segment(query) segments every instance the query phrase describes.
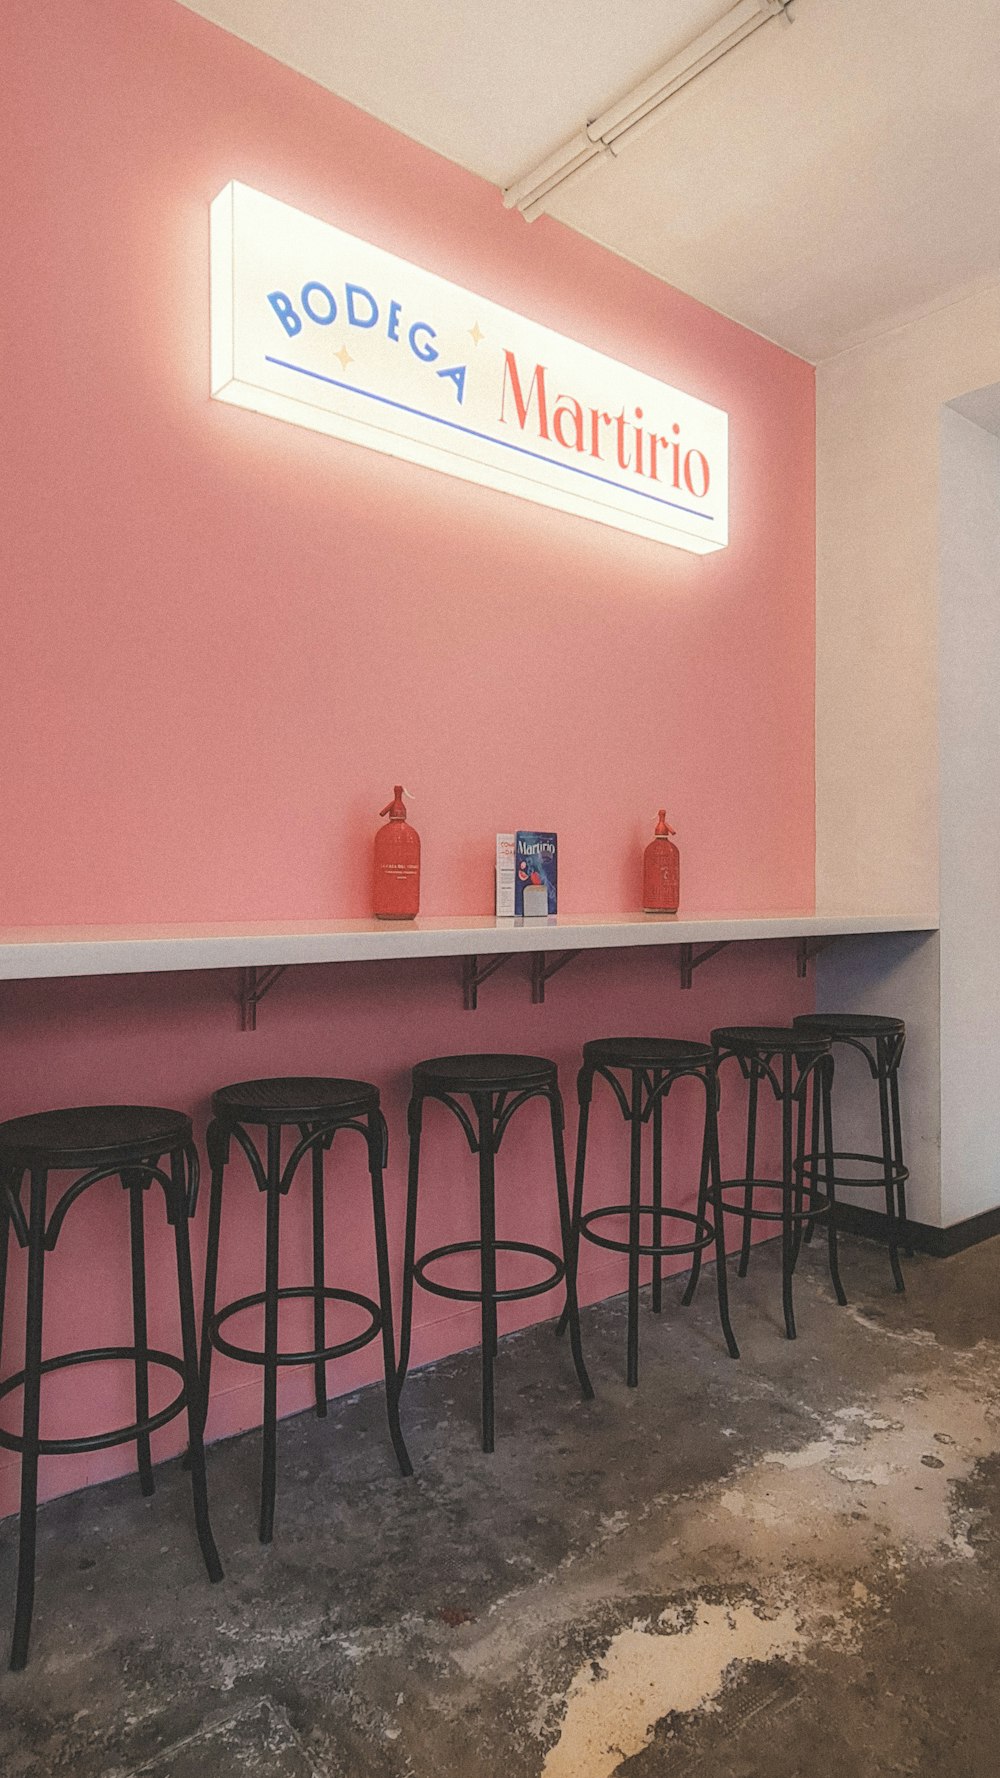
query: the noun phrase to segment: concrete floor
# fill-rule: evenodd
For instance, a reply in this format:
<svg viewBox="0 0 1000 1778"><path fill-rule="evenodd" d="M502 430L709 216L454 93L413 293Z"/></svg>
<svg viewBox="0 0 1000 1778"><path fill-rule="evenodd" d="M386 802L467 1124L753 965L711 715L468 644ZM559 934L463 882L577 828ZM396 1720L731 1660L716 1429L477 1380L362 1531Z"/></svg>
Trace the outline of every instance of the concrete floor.
<svg viewBox="0 0 1000 1778"><path fill-rule="evenodd" d="M213 1517L228 1576L216 1589L205 1583L188 1518L187 1480L176 1463L162 1467L152 1502L127 1481L89 1490L44 1509L33 1654L26 1674L0 1677L0 1769L6 1778L125 1778L612 1778L868 1777L993 1778L1000 1765L1000 1243L949 1260L911 1260L906 1298L891 1294L884 1252L846 1240L842 1268L852 1307L834 1306L818 1246L805 1254L797 1283L798 1343L782 1339L776 1249L757 1251L749 1280L733 1285L733 1316L744 1357L730 1362L718 1334L710 1273L691 1312L681 1311L676 1280L661 1319L643 1312L640 1389L624 1388L624 1302L620 1298L585 1313L585 1342L599 1399L585 1406L550 1323L501 1345L497 1454L487 1459L477 1447L478 1357L469 1353L410 1378L403 1415L418 1474L408 1483L396 1475L377 1392L333 1404L326 1423L304 1416L281 1427L278 1526L270 1551L255 1542L258 1440L251 1434L210 1451ZM9 1604L13 1571L12 1520L0 1530L0 1599Z"/></svg>

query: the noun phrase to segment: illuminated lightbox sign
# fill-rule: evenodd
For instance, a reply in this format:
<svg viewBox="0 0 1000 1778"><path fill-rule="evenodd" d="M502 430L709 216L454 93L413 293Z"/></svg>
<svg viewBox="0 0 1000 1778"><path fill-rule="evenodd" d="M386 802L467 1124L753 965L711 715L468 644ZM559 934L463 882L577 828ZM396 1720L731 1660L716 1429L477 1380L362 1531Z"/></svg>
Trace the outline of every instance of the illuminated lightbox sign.
<svg viewBox="0 0 1000 1778"><path fill-rule="evenodd" d="M211 388L214 397L615 527L702 554L727 544L728 444L726 413L235 181L222 190L211 207Z"/></svg>

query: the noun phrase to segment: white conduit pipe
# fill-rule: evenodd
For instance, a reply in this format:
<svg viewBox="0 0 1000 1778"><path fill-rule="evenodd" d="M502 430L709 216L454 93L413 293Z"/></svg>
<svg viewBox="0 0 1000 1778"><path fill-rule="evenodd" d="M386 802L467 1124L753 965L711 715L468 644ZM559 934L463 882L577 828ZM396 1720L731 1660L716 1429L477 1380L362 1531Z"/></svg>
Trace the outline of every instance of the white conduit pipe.
<svg viewBox="0 0 1000 1778"><path fill-rule="evenodd" d="M548 197L594 161L609 152L617 154L622 146L655 120L660 109L677 92L772 18L781 16L790 22L790 0L740 0L721 18L705 30L682 51L536 166L532 171L502 191L505 207L518 208L529 222L545 209Z"/></svg>

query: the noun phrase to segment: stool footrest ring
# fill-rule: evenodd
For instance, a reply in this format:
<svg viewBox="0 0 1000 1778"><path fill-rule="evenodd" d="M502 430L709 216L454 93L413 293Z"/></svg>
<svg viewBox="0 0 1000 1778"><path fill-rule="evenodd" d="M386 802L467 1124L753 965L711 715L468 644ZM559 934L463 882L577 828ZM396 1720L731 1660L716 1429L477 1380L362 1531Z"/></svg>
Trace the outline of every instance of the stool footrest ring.
<svg viewBox="0 0 1000 1778"><path fill-rule="evenodd" d="M830 1207L829 1199L809 1185L788 1184L780 1180L761 1178L751 1179L722 1179L719 1187L723 1210L728 1214L738 1216L745 1220L768 1220L780 1222L787 1218L793 1226L806 1223L827 1213ZM746 1191L748 1187L753 1190L771 1190L803 1197L802 1208L769 1210L726 1201L725 1192L733 1190Z"/></svg>
<svg viewBox="0 0 1000 1778"><path fill-rule="evenodd" d="M881 1155L851 1151L834 1151L832 1157L835 1166L833 1182L835 1188L842 1186L869 1189L902 1185L910 1178L909 1168L894 1164L890 1167L888 1181L885 1172L885 1158ZM794 1161L794 1171L806 1178L826 1177L824 1151L806 1153L801 1162ZM845 1175L836 1170L838 1162L855 1162L868 1165L879 1170L877 1177L860 1177Z"/></svg>
<svg viewBox="0 0 1000 1778"><path fill-rule="evenodd" d="M565 1277L565 1263L555 1253L536 1244L498 1239L494 1244L497 1253L515 1252L528 1254L543 1260L552 1266L552 1275L532 1285L496 1290L493 1300L497 1302L516 1301L540 1295L556 1287ZM460 1301L480 1302L484 1299L482 1290L464 1289L439 1283L426 1277L426 1268L437 1260L459 1253L481 1251L482 1241L471 1240L445 1245L429 1251L413 1263L413 1276L427 1292Z"/></svg>
<svg viewBox="0 0 1000 1778"><path fill-rule="evenodd" d="M167 1406L127 1426L109 1432L71 1438L39 1438L37 1448L41 1455L83 1454L131 1442L162 1427L179 1414L187 1404L186 1385ZM42 1375L91 1363L106 1362L134 1362L142 1356L150 1364L168 1368L185 1380L184 1362L175 1355L151 1347L141 1352L136 1347L118 1346L77 1351L44 1359L39 1369ZM25 1447L23 1435L0 1428L0 1447L23 1453ZM23 1386L26 1372L22 1369L6 1379L0 1388L0 1400Z"/></svg>
<svg viewBox="0 0 1000 1778"><path fill-rule="evenodd" d="M641 1256L664 1257L697 1253L708 1247L715 1240L715 1229L707 1218L700 1218L692 1212L667 1207L659 1208L641 1203L638 1214L660 1220L668 1218L693 1226L694 1238L687 1242L669 1243L659 1242L639 1243L637 1250ZM606 1249L626 1253L630 1252L630 1243L597 1234L589 1225L598 1220L614 1216L626 1216L630 1214L630 1205L605 1206L589 1211L581 1219L579 1234L592 1243Z"/></svg>
<svg viewBox="0 0 1000 1778"><path fill-rule="evenodd" d="M279 1301L307 1298L350 1303L366 1310L371 1318L371 1324L354 1337L324 1348L300 1352L278 1352L274 1362L279 1366L292 1366L329 1360L354 1352L373 1340L382 1329L382 1313L377 1303L362 1294L343 1289L308 1286L280 1287L276 1293ZM263 1351L234 1345L220 1334L221 1324L230 1317L249 1308L265 1306L266 1292L260 1291L233 1301L216 1312L209 1323L208 1337L213 1347L236 1361L263 1366L268 1362Z"/></svg>

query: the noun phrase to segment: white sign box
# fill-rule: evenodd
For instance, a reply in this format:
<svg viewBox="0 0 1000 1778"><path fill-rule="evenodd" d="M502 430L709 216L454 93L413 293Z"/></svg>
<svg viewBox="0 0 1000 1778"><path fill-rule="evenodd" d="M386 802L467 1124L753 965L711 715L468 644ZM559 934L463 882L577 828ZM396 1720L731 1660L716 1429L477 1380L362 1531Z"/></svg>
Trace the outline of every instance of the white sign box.
<svg viewBox="0 0 1000 1778"><path fill-rule="evenodd" d="M211 389L214 397L658 541L703 554L726 546L728 533L728 430L726 413L244 185L232 181L211 206Z"/></svg>

